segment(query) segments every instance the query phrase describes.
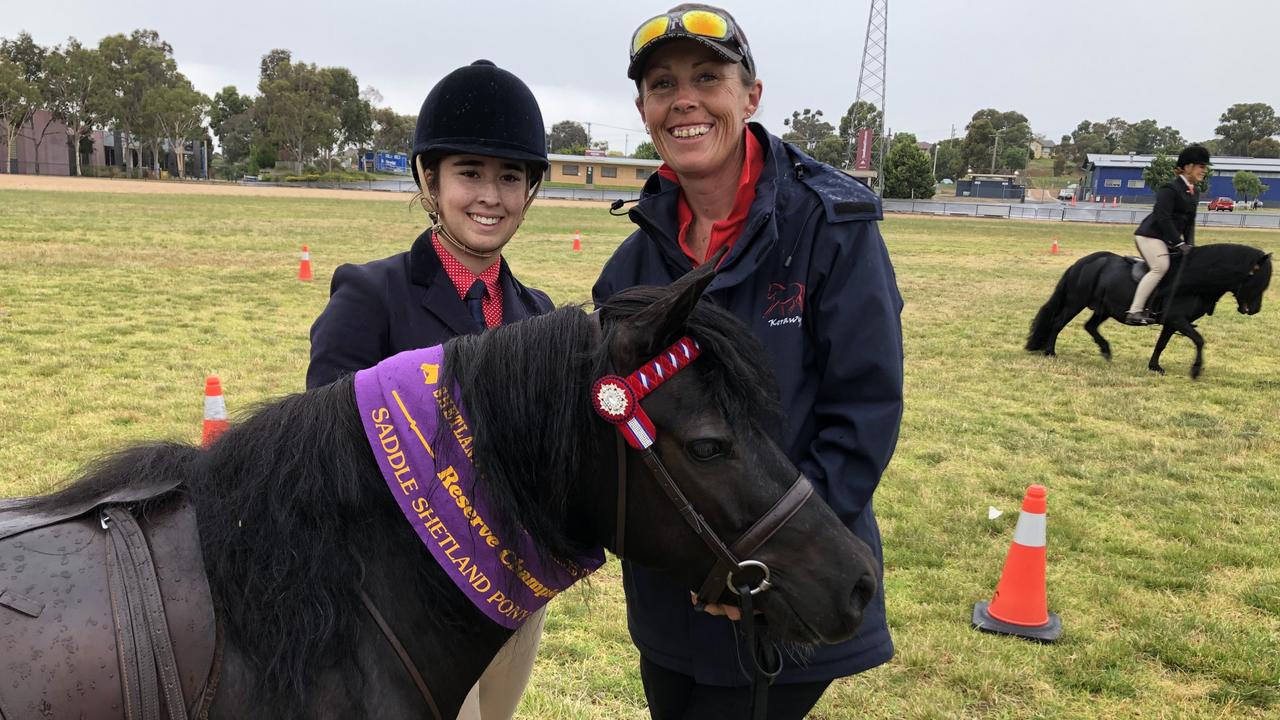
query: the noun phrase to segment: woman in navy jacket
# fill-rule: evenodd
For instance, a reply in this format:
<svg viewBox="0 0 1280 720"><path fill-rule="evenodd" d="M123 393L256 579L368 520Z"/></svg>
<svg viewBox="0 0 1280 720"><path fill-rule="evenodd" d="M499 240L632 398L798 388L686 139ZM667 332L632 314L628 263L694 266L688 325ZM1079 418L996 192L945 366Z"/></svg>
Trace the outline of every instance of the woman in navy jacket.
<svg viewBox="0 0 1280 720"><path fill-rule="evenodd" d="M883 567L879 532L872 509L872 495L894 451L902 412L903 359L900 320L902 304L890 260L876 221L883 219L879 198L855 179L811 158L747 120L758 105L762 88L744 34L727 12L707 5L682 5L641 25L633 39L628 76L638 84L638 107L665 165L646 183L641 200L628 214L638 227L608 261L592 291L597 303L630 286L667 284L725 247L729 248L706 295L747 323L762 343L778 378L786 423L780 445L850 529L870 546ZM642 657L641 672L653 718L745 717L749 708L748 677L741 668L748 651L729 619L737 608L694 609L688 590L624 561L629 628ZM769 718L803 718L834 678L851 675L887 662L893 655L881 585L854 640L819 648L803 664L787 659L769 694Z"/></svg>
<svg viewBox="0 0 1280 720"><path fill-rule="evenodd" d="M307 388L321 386L405 350L435 346L451 338L548 312L554 307L546 294L523 285L515 278L500 253L523 220L548 164L541 112L529 88L514 75L483 59L446 75L429 93L418 116L412 162L413 172L432 223L407 252L361 265L342 265L333 274L330 302L311 328L311 361L307 375ZM505 719L513 716L532 667L545 615L540 611L522 626L494 660L465 701L460 720Z"/></svg>

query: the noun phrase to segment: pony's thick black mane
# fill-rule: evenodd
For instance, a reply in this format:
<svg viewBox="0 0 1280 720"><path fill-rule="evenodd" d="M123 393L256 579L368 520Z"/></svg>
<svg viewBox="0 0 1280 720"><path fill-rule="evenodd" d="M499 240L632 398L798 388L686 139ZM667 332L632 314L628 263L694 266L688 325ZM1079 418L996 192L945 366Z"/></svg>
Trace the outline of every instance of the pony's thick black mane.
<svg viewBox="0 0 1280 720"><path fill-rule="evenodd" d="M422 571L402 570L406 598L456 591L429 570L430 558L390 497L367 442L355 400L351 377L321 388L268 403L240 421L207 451L174 442L130 448L97 464L63 491L29 501L33 509L63 507L132 483L153 483L180 476L197 509L205 560L221 621L258 674L263 709L285 718L303 713L305 689L328 669L354 666L362 608L353 589L365 580L365 562L418 552ZM568 522L568 497L586 457L613 450L609 433L603 433L588 400L590 383L611 369L596 323L578 307L567 307L525 322L446 342L446 380L455 380L473 429L475 456L498 516L525 528L549 557L572 558L589 541ZM768 420L767 431L779 418L775 385L758 342L726 312L702 301L689 318L688 331L705 349L695 367L708 378L714 401L731 422ZM605 344L620 324L663 296L660 289L637 288L619 294L601 309ZM432 621L446 626L463 622L443 608L432 607Z"/></svg>
<svg viewBox="0 0 1280 720"><path fill-rule="evenodd" d="M1180 286L1184 290L1202 290L1208 293L1222 293L1240 286L1245 280L1252 266L1261 261L1265 254L1262 250L1247 245L1228 243L1216 243L1195 248L1188 260Z"/></svg>
<svg viewBox="0 0 1280 720"><path fill-rule="evenodd" d="M585 549L588 538L573 533L567 522L568 500L585 458L598 454L598 425L589 402L590 371L600 350L598 336L588 315L577 307L568 307L518 323L499 327L483 334L456 337L445 344L444 382L456 388L473 431L473 459L483 478L495 526L502 528L523 527L547 556L567 561Z"/></svg>

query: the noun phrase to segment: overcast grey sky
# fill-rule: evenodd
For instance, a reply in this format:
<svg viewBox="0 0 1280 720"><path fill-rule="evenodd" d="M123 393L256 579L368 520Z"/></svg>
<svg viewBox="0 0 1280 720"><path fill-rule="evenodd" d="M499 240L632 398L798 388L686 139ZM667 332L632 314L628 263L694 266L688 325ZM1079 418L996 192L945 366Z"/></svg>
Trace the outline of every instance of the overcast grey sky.
<svg viewBox="0 0 1280 720"><path fill-rule="evenodd" d="M1055 2L1040 0L889 0L887 125L931 141L948 137L953 123L959 136L975 110L988 107L1023 112L1036 132L1056 141L1080 121L1121 117L1131 122L1150 117L1195 141L1212 137L1220 114L1234 102L1265 102L1280 110L1280 75L1275 60L1280 4L1271 0ZM447 71L483 56L518 74L535 90L548 125L563 119L591 122L593 137L609 140L613 149L633 148L644 134L634 107L634 88L625 75L629 37L637 24L676 2L625 3L584 0L473 0L469 2L362 0L293 2L236 0L196 3L173 0L15 0L0 15L0 36L11 37L25 29L42 45L62 43L69 35L92 45L105 35L151 27L172 45L180 70L209 96L227 84L255 94L260 56L275 47L290 49L295 60L351 68L362 85L376 88L396 111L414 115L431 86ZM821 108L834 125L855 97L870 0L734 0L724 3L748 33L765 88L759 120L778 134L794 109Z"/></svg>

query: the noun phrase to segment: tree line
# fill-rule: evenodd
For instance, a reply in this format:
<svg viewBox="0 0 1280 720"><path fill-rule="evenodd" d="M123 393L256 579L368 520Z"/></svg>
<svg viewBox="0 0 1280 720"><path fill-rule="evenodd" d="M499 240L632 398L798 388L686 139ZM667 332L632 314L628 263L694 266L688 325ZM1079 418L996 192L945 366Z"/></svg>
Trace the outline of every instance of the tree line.
<svg viewBox="0 0 1280 720"><path fill-rule="evenodd" d="M51 127L59 120L67 127L63 140L79 150L91 131L111 122L150 149L158 170L161 143L181 148L188 140L203 136L204 113L207 100L176 67L170 46L153 31L138 30L127 36L120 34L104 37L96 48L84 45L72 37L63 45L46 48L35 43L27 32L14 39L0 39L0 122L3 126L11 161L15 156L15 139L23 126L31 124L30 136L39 157L39 147L56 134ZM81 174L80 152L74 152L76 174ZM40 110L50 111L38 124L35 119ZM178 157L178 168L183 170L183 159Z"/></svg>
<svg viewBox="0 0 1280 720"><path fill-rule="evenodd" d="M1027 169L1033 140L1046 141L1033 133L1027 117L1018 112L985 108L973 113L962 137L945 139L923 149L913 133L895 133L890 139L885 157L885 197L932 198L936 181L945 178L958 179L973 172L1010 174ZM1088 154L1126 154L1175 155L1189 143L1178 130L1148 118L1131 123L1119 117L1102 122L1084 120L1053 149L1054 175L1061 176L1083 164ZM867 102L857 101L842 116L838 128L824 119L822 110L796 110L785 122L784 140L797 145L819 160L844 169L852 166L858 128L879 126L879 109ZM1280 121L1272 107L1264 103L1235 103L1220 115L1215 138L1199 141L1213 154L1280 159ZM1242 173L1240 194L1253 197L1260 192L1251 173Z"/></svg>
<svg viewBox="0 0 1280 720"><path fill-rule="evenodd" d="M210 142L210 132L218 138L225 166L246 162L249 172L274 165L281 149L299 164L317 159L332 163L333 156L347 149L382 141L406 150L411 142L414 119L371 104L377 90L360 91L356 77L348 69L295 62L288 50L274 49L262 58L257 96L243 95L233 86L224 87L211 98L196 90L174 61L172 46L151 29L104 37L96 47L85 45L72 36L64 45L42 48L26 33L0 41L0 123L4 126L11 159L15 151L14 139L25 125L36 149L49 138L54 122L62 122L74 156L75 174L83 174L81 156L91 150L91 132L109 127L121 133L127 148L136 145L149 150L149 166L157 173L168 156L180 175L187 175L184 149L188 142ZM134 154L121 148L120 160L128 174L134 174ZM41 110L48 110L39 123L33 121Z"/></svg>
<svg viewBox="0 0 1280 720"><path fill-rule="evenodd" d="M129 143L150 148L150 166L158 172L164 155L191 142L218 138L223 165L251 173L273 166L283 155L299 165L318 160L332 165L333 158L353 148L410 153L416 118L382 106L383 97L372 86L362 89L351 70L296 61L287 49L273 49L261 58L257 92L253 96L228 85L210 97L198 92L176 66L172 47L151 29L104 37L95 48L70 37L64 45L41 47L25 32L12 39L0 39L0 120L12 160L16 136L25 127L37 150L51 135L54 122L62 122L80 175L80 158L94 130L111 127L126 135ZM1034 135L1027 118L1019 112L984 108L974 113L961 137L942 140L924 151L911 133L897 133L889 140L885 158L886 196L930 197L935 180L977 172L1010 173L1026 168ZM1063 175L1068 165L1079 167L1089 153L1174 154L1188 143L1178 130L1149 118L1134 122L1113 118L1103 121L1082 120L1071 133L1064 135L1054 153L1054 175ZM844 169L852 166L859 128L882 126L882 111L867 101L854 101L835 125L825 119L822 109L795 110L784 122L783 140L794 143L819 160ZM1215 154L1280 158L1280 120L1266 103L1238 103L1221 114L1215 137L1201 142ZM608 145L593 140L581 123L565 119L547 131L550 152L579 155ZM644 141L631 153L632 157L658 159L654 144ZM180 174L185 174L183 152L175 152L173 158ZM122 159L127 171L133 170L133 153L125 152ZM36 123L39 110L50 111Z"/></svg>
<svg viewBox="0 0 1280 720"><path fill-rule="evenodd" d="M92 151L92 131L110 128L123 134L127 148L137 145L151 150L141 155L157 173L170 155L180 175L186 175L184 148L188 142L218 141L221 165L229 175L253 174L286 158L299 167L317 160L332 169L334 158L353 148L410 154L417 117L382 106L383 96L372 86L361 88L357 78L347 67L324 67L296 60L288 49L273 49L261 58L256 94L227 85L210 97L198 91L176 65L172 46L151 29L104 37L94 48L71 37L62 46L42 47L25 31L13 39L0 39L0 120L11 159L15 156L19 132L34 142L38 159L40 146L56 134L55 122L66 127L64 140L74 149L74 174L82 175L81 156ZM578 122L566 121L554 125L548 146L578 154L595 145ZM135 174L133 152L121 153L126 174ZM650 142L637 147L637 156L658 157Z"/></svg>

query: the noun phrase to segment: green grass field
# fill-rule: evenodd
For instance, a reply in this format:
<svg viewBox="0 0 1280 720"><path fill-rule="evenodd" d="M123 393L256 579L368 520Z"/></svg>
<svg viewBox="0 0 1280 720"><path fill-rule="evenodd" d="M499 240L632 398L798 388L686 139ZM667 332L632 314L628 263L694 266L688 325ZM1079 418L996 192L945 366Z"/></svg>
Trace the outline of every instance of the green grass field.
<svg viewBox="0 0 1280 720"><path fill-rule="evenodd" d="M898 451L875 498L886 550L888 610L899 654L887 666L836 684L812 715L816 718L1280 718L1280 426L1280 302L1273 287L1259 316L1238 316L1229 297L1198 326L1207 339L1205 376L1188 379L1190 341L1176 338L1164 357L1165 378L1145 370L1155 331L1105 324L1117 359L1106 364L1077 322L1062 335L1055 361L1021 351L1030 319L1071 261L1094 250L1132 251L1130 227L894 217L882 223L905 299L907 403ZM326 303L328 277L338 263L366 261L405 249L423 225L421 212L395 202L0 191L0 496L48 491L97 455L143 439L199 439L204 375L219 373L233 414L303 386L310 323ZM628 639L617 565L611 561L589 587L553 602L542 649L520 718L646 718L634 651ZM990 598L1009 544L1023 490L1032 481L1049 487L1048 603L1064 622L1063 640L1049 646L978 633L967 624L974 601ZM536 208L507 255L520 277L562 303L586 301L597 270L631 226L600 208ZM1280 251L1280 234L1203 229L1197 240L1241 242ZM316 282L296 282L299 246L310 244ZM583 231L583 253L569 251L574 230ZM987 521L988 504L1007 512ZM1063 252L1048 254L1055 237Z"/></svg>

